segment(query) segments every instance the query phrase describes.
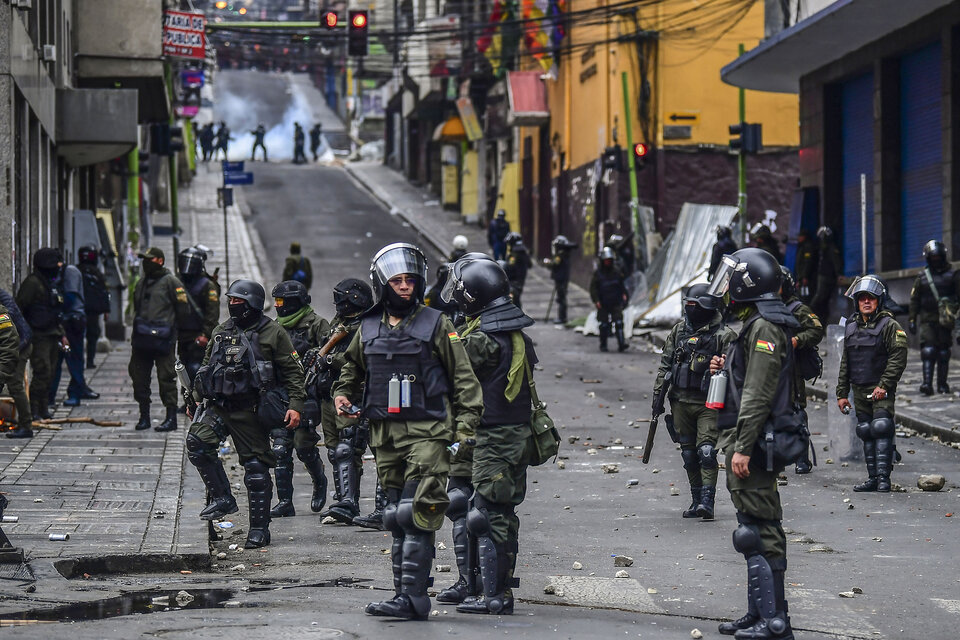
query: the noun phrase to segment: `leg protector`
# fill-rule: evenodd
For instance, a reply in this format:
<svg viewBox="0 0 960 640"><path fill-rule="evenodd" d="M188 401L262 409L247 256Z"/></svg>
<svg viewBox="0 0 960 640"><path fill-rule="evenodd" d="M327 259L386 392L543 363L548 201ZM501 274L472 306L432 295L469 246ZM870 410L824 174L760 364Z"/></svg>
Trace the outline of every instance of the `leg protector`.
<svg viewBox="0 0 960 640"><path fill-rule="evenodd" d="M342 434L343 438L338 444L335 450L335 464L338 469L341 485L341 499L330 510L330 516L346 524L352 524L353 519L359 515L359 490L360 472L355 463L355 457L354 440L356 436L357 427L353 426L343 430Z"/></svg>
<svg viewBox="0 0 960 640"><path fill-rule="evenodd" d="M950 393L950 388L948 382L949 363L951 356L951 350L948 348L938 350L937 367L937 393Z"/></svg>
<svg viewBox="0 0 960 640"><path fill-rule="evenodd" d="M608 339L611 332L611 326L609 322L601 322L599 325L599 329L600 351L608 351L607 343Z"/></svg>
<svg viewBox="0 0 960 640"><path fill-rule="evenodd" d="M452 534L456 559L459 575L456 583L438 594L436 598L438 602L454 604L460 603L469 595L475 595L469 587L472 582L469 565L470 537L467 529L466 520L472 488L466 478L450 478L448 485L448 495L451 502L445 515L452 520Z"/></svg>
<svg viewBox="0 0 960 640"><path fill-rule="evenodd" d="M876 491L881 492L889 492L891 489L890 476L892 470L894 447L894 441L892 437L879 438L875 441L877 482Z"/></svg>
<svg viewBox="0 0 960 640"><path fill-rule="evenodd" d="M327 481L324 470L323 464L316 446L309 446L296 449L297 456L303 464L311 477L313 484L313 491L311 499L311 511L318 513L322 510L326 501L327 487Z"/></svg>
<svg viewBox="0 0 960 640"><path fill-rule="evenodd" d="M863 440L865 464L868 472L868 478L865 482L855 485L853 489L856 492L869 492L876 491L878 482L877 473L877 442L874 440Z"/></svg>
<svg viewBox="0 0 960 640"><path fill-rule="evenodd" d="M278 503L271 511L271 516L278 518L295 516L295 509L292 501L293 493L293 442L285 428L273 440L272 450L277 459L276 466L274 470Z"/></svg>
<svg viewBox="0 0 960 640"><path fill-rule="evenodd" d="M270 514L270 504L273 488L268 467L258 459L254 458L244 464L245 473L244 478L244 483L247 489L249 508L249 533L244 547L249 549L262 547L270 544L269 524L271 519Z"/></svg>
<svg viewBox="0 0 960 640"><path fill-rule="evenodd" d="M213 520L238 511L236 501L231 492L229 482L222 464L217 456L216 451L193 434L188 434L186 444L188 459L196 468L207 490L207 506L200 512L200 518L204 520Z"/></svg>
<svg viewBox="0 0 960 640"><path fill-rule="evenodd" d="M618 344L618 351L622 352L626 350L629 346L625 338L624 331L624 326L622 320L615 323L615 334Z"/></svg>
<svg viewBox="0 0 960 640"><path fill-rule="evenodd" d="M733 545L735 550L743 554L747 562L748 570L748 587L759 617L766 619L773 618L776 613L775 590L773 572L767 560L762 554L763 548L759 534L755 528L747 524L741 523L733 534Z"/></svg>
<svg viewBox="0 0 960 640"><path fill-rule="evenodd" d="M788 614L787 605L784 595L784 569L777 567L772 567L775 610L774 616L767 618L760 618L753 626L737 631L734 636L739 640L793 640L794 638Z"/></svg>
<svg viewBox="0 0 960 640"><path fill-rule="evenodd" d="M391 532L392 538L391 557L395 595L393 599L379 602L371 602L365 607L365 612L370 615L382 616L392 615L391 608L401 598L402 576L403 545L405 533L398 521L397 516L398 505L401 498L401 489L390 488L385 491L386 497L383 520L385 529Z"/></svg>
<svg viewBox="0 0 960 640"><path fill-rule="evenodd" d="M717 451L715 447L712 443L707 442L699 445L697 451L701 468L706 469L718 469L717 456Z"/></svg>
<svg viewBox="0 0 960 640"><path fill-rule="evenodd" d="M356 526L379 530L384 530L384 518L383 511L386 505L386 494L381 484L378 479L376 487L375 500L375 510L366 516L358 516L351 522Z"/></svg>
<svg viewBox="0 0 960 640"><path fill-rule="evenodd" d="M705 520L714 520L714 511L716 490L716 486L703 486L701 490L701 494L699 503L696 508L696 515Z"/></svg>
<svg viewBox="0 0 960 640"><path fill-rule="evenodd" d="M333 496L334 503L341 501L341 489L342 481L340 477L340 472L336 460L335 448L327 448L327 456L330 464L334 487ZM321 519L331 515L330 513L330 509L327 510L320 513Z"/></svg>
<svg viewBox="0 0 960 640"><path fill-rule="evenodd" d="M477 540L477 555L483 594L482 598L468 600L458 605L457 611L467 613L496 614L512 612L512 600L509 604L511 611L505 611L508 604L506 596L507 578L511 568L510 561L507 556L506 544L496 542L492 539L488 512L494 506L486 501L482 496L474 494L473 506L467 515L467 527Z"/></svg>
<svg viewBox="0 0 960 640"><path fill-rule="evenodd" d="M922 345L920 350L921 354L922 372L923 381L920 388L921 395L933 395L933 377L936 360L938 355L938 351L934 346Z"/></svg>

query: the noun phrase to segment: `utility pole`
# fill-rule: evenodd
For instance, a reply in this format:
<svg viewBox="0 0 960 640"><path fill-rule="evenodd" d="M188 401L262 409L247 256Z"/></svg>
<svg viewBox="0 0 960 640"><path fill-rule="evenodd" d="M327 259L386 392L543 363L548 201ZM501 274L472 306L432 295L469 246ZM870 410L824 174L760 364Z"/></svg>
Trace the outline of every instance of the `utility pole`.
<svg viewBox="0 0 960 640"><path fill-rule="evenodd" d="M738 204L739 230L739 245L743 246L746 239L747 225L746 221L747 209L746 177L745 158L745 150L741 147L738 157ZM739 95L739 122L745 122L745 89L741 86L738 91ZM741 57L745 52L745 47L743 43L738 44L738 53Z"/></svg>
<svg viewBox="0 0 960 640"><path fill-rule="evenodd" d="M638 190L635 157L633 147L635 143L632 136L632 122L630 105L628 76L625 70L621 75L626 134L630 192L631 229L634 236L634 245L640 247L640 254L644 264L648 264L646 252L647 244L647 230L643 228L640 220Z"/></svg>

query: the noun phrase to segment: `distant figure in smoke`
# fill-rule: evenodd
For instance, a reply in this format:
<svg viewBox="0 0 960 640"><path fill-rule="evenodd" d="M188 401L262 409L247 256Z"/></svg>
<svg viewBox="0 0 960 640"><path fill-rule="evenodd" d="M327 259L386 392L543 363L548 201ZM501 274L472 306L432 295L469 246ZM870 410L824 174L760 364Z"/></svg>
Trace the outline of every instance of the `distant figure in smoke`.
<svg viewBox="0 0 960 640"><path fill-rule="evenodd" d="M314 161L318 161L318 152L321 142L322 130L322 126L320 123L316 123L310 130L310 145L311 151Z"/></svg>
<svg viewBox="0 0 960 640"><path fill-rule="evenodd" d="M265 162L268 160L267 151L264 141L266 130L263 124L261 122L254 131L249 132L256 137L251 152L251 161L255 159L255 152L258 147L262 149L263 153L263 158Z"/></svg>
<svg viewBox="0 0 960 640"><path fill-rule="evenodd" d="M215 134L213 128L213 123L207 123L200 130L198 137L201 148L203 162L206 162L210 160L214 152L214 144Z"/></svg>
<svg viewBox="0 0 960 640"><path fill-rule="evenodd" d="M294 155L293 162L296 164L306 163L307 160L304 152L305 136L303 128L298 122L294 122Z"/></svg>
<svg viewBox="0 0 960 640"><path fill-rule="evenodd" d="M506 237L511 231L509 222L506 219L506 213L503 209L499 209L488 227L488 242L492 250L494 259L497 260L504 260L506 256Z"/></svg>
<svg viewBox="0 0 960 640"><path fill-rule="evenodd" d="M220 126L216 134L216 147L213 153L214 160L216 157L216 151L222 151L223 160L228 160L228 151L229 141L233 139L230 135L230 131L225 122L221 121Z"/></svg>
<svg viewBox="0 0 960 640"><path fill-rule="evenodd" d="M738 246L732 238L732 229L726 225L719 225L716 230L717 241L713 246L711 260L708 273L708 280L712 281L714 275L720 265L722 257L733 253L738 250Z"/></svg>

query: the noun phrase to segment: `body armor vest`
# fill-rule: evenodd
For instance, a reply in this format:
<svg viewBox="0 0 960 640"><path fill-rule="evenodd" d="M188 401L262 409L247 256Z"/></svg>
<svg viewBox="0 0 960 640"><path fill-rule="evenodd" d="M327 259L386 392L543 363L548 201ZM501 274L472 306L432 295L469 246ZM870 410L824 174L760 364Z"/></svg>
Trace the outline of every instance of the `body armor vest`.
<svg viewBox="0 0 960 640"><path fill-rule="evenodd" d="M40 276L36 276L46 290L47 295L23 310L24 316L33 330L44 331L54 328L60 321L64 300L63 294L58 284L49 282Z"/></svg>
<svg viewBox="0 0 960 640"><path fill-rule="evenodd" d="M191 313L181 320L178 328L186 332L198 332L202 330L203 317L201 316L209 303L206 294L210 280L204 276L200 276L191 284L187 290L188 294L196 307L191 309Z"/></svg>
<svg viewBox="0 0 960 640"><path fill-rule="evenodd" d="M622 295L624 291L623 278L616 268L612 267L608 270L601 267L597 273L597 292L599 301L603 307L617 307L623 305L623 299Z"/></svg>
<svg viewBox="0 0 960 640"><path fill-rule="evenodd" d="M304 354L312 347L309 340L310 327L308 324L290 329L285 329L292 342L294 347L298 354L302 356Z"/></svg>
<svg viewBox="0 0 960 640"><path fill-rule="evenodd" d="M934 296L925 272L921 272L919 277L920 283L920 306L923 311L933 314L939 314L939 299ZM940 273L936 273L931 269L925 267L924 271L929 272L940 297L952 297L954 292L953 286L954 272L951 268Z"/></svg>
<svg viewBox="0 0 960 640"><path fill-rule="evenodd" d="M719 355L719 342L718 335L721 325L717 326L712 332L704 334L693 333L688 324L678 333L672 374L672 386L677 389L683 389L694 390L706 393L704 382L712 356Z"/></svg>
<svg viewBox="0 0 960 640"><path fill-rule="evenodd" d="M786 306L788 310L791 314L795 314L796 311L802 303L802 301L798 299L799 300L795 300Z"/></svg>
<svg viewBox="0 0 960 640"><path fill-rule="evenodd" d="M528 378L524 372L519 393L511 403L504 395L508 382L508 374L513 355L512 342L509 333L487 333L487 335L497 343L500 349L499 363L490 376L480 381L483 393L484 409L481 421L481 426L492 426L530 423L532 402ZM531 367L536 361L529 338L523 335L528 361Z"/></svg>
<svg viewBox="0 0 960 640"><path fill-rule="evenodd" d="M876 386L886 369L888 354L882 335L883 328L891 321L890 316L883 316L873 328L861 327L857 321L850 322L845 326L844 347L847 358L847 366L848 376L851 383L864 386Z"/></svg>
<svg viewBox="0 0 960 640"><path fill-rule="evenodd" d="M199 392L206 398L227 409L249 408L258 402L262 390L273 388L277 382L272 362L265 361L260 345L259 330L270 320L264 317L256 328L244 331L231 319L224 323L222 332L214 335L214 342L208 363L201 368L197 375L201 382Z"/></svg>
<svg viewBox="0 0 960 640"><path fill-rule="evenodd" d="M427 307L420 307L411 321L403 320L400 325L392 329L383 323L379 314L373 313L361 320L363 349L366 362L366 383L364 395L364 413L370 420L444 420L447 415L444 399L449 390L446 371L432 353L432 340L443 314L438 311ZM394 375L409 382L409 400L405 399L399 412L389 413L389 384Z"/></svg>

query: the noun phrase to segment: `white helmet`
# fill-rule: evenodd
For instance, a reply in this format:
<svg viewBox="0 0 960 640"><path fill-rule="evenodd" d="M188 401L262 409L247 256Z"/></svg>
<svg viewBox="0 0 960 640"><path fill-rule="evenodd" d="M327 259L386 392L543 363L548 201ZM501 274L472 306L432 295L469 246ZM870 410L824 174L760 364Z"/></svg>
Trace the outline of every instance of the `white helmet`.
<svg viewBox="0 0 960 640"><path fill-rule="evenodd" d="M466 250L468 246L468 240L466 236L462 235L456 235L453 239L452 243L455 250Z"/></svg>

